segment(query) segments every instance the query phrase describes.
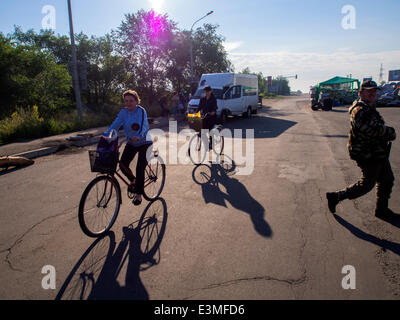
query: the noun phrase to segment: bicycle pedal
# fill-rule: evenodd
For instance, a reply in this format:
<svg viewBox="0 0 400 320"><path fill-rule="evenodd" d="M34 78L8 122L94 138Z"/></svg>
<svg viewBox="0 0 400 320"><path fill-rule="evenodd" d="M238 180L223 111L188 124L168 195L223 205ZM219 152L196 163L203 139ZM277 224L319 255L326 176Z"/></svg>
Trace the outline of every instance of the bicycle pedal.
<svg viewBox="0 0 400 320"><path fill-rule="evenodd" d="M135 186L136 185L132 184L128 186L127 190L127 194L128 198L133 199L133 198L135 194L135 189L134 191Z"/></svg>

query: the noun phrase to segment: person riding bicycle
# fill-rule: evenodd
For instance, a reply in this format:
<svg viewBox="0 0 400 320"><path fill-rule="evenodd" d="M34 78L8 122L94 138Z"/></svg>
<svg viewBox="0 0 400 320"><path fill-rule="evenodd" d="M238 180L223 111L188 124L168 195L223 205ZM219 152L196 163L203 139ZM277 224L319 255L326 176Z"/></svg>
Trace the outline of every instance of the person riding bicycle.
<svg viewBox="0 0 400 320"><path fill-rule="evenodd" d="M204 89L205 93L205 97L201 97L198 110L199 111L203 114L207 114L207 115L202 121L202 129L207 129L211 131L213 129L217 122L217 117L216 112L218 107L217 106L217 101L214 95L210 86L205 86ZM212 149L212 141L210 136L210 141L209 148Z"/></svg>
<svg viewBox="0 0 400 320"><path fill-rule="evenodd" d="M139 105L141 100L137 92L132 90L128 90L123 93L124 105L126 106L120 111L117 117L106 132L105 131L104 136L108 136L111 130L119 130L122 125L127 138L127 142L120 161L120 168L123 174L128 178L131 183L129 187L129 191L135 194L133 203L138 206L142 201L142 195L144 191L144 172L147 165L147 149L154 143L147 137L149 129L149 125L145 109ZM136 180L134 183L133 174L129 167L137 152L139 153L137 166L136 169Z"/></svg>

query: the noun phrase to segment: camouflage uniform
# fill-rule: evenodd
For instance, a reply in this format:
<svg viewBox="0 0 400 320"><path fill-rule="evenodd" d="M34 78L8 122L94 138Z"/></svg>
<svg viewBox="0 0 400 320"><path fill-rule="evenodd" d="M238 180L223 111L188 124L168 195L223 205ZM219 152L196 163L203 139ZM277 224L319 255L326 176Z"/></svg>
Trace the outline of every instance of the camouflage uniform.
<svg viewBox="0 0 400 320"><path fill-rule="evenodd" d="M387 209L388 203L394 182L394 178L389 159L389 141L394 140L396 136L394 128L386 126L383 119L375 108L368 105L362 101L355 101L349 109L351 117L351 124L348 141L348 149L350 158L356 161L362 172L362 176L358 182L337 193L339 201L346 199L355 199L369 192L376 184L377 204L377 209Z"/></svg>

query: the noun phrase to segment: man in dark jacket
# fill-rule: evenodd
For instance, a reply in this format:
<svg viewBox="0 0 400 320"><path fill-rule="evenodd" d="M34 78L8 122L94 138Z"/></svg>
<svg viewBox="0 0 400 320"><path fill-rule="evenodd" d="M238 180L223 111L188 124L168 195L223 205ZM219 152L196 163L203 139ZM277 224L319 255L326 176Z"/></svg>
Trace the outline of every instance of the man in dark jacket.
<svg viewBox="0 0 400 320"><path fill-rule="evenodd" d="M208 113L207 117L203 119L202 128L212 130L217 121L216 110L217 112L217 101L214 95L210 86L206 86L204 89L205 93L205 97L201 98L200 101L199 105L199 109L203 115L207 113Z"/></svg>
<svg viewBox="0 0 400 320"><path fill-rule="evenodd" d="M202 129L207 129L211 131L217 122L217 117L216 112L218 107L217 106L217 101L214 95L210 86L206 86L204 89L206 96L200 99L199 108L199 112L200 110L203 116L207 113L207 115L202 121ZM210 137L210 150L212 147L212 142Z"/></svg>
<svg viewBox="0 0 400 320"><path fill-rule="evenodd" d="M381 218L398 216L388 208L388 203L394 182L394 177L389 160L390 142L396 139L395 129L391 127L386 126L383 119L375 107L375 102L378 89L377 84L373 81L369 80L362 83L359 94L360 100L354 102L349 111L351 119L351 125L348 140L348 149L351 160L355 160L363 173L359 181L343 190L335 192L327 192L327 197L329 210L334 213L339 202L345 199L355 199L371 191L376 186L377 201L376 206L375 215Z"/></svg>

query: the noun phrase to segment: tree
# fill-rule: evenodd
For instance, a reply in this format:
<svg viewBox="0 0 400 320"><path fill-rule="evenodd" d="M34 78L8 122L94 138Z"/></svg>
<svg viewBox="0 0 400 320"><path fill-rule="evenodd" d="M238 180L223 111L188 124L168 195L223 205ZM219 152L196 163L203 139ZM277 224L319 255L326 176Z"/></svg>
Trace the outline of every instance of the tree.
<svg viewBox="0 0 400 320"><path fill-rule="evenodd" d="M190 37L188 32L181 32L179 31L174 33L174 37L172 41L171 46L169 53L169 57L170 63L167 67L167 76L171 84L171 87L176 91L183 87L189 83L190 76Z"/></svg>
<svg viewBox="0 0 400 320"><path fill-rule="evenodd" d="M272 87L276 87L277 88L277 92L275 92L276 94L281 95L290 95L290 91L289 82L286 77L281 76L276 77L278 78L272 79Z"/></svg>
<svg viewBox="0 0 400 320"><path fill-rule="evenodd" d="M190 52L190 45L191 37L193 37L193 66L195 79L200 79L201 75L205 73L232 72L233 68L232 64L228 59L227 54L223 46L224 38L216 33L218 26L216 25L205 24L204 26L197 28L195 32L191 35L190 31L185 30L181 32L175 32L170 51L169 59L171 63L169 64L167 74L172 86L175 90L183 87L189 84L191 79Z"/></svg>
<svg viewBox="0 0 400 320"><path fill-rule="evenodd" d="M86 41L88 42L86 59L87 67L87 77L88 87L86 91L86 96L88 104L96 106L100 103L120 102L121 92L123 89L123 83L127 81L124 59L115 53L115 44L111 36L108 34L102 37L92 37Z"/></svg>
<svg viewBox="0 0 400 320"><path fill-rule="evenodd" d="M87 89L83 90L83 96L84 102L90 105L94 108L100 104L112 101L117 101L117 97L120 98L120 93L122 86L126 79L126 74L123 59L115 54L115 43L109 33L102 37L89 37L81 32L75 36L76 43L77 57L80 66L86 65L86 69ZM25 46L34 48L43 53L47 53L53 56L57 64L67 67L72 59L70 41L67 36L56 36L52 30L42 30L37 35L32 29L24 33L20 27L15 27L15 31L11 36L12 42L17 46Z"/></svg>
<svg viewBox="0 0 400 320"><path fill-rule="evenodd" d="M150 106L155 99L156 93L163 90L168 84L167 73L168 68L171 64L170 58L170 52L176 29L176 24L165 15L156 14L153 10L147 12L141 10L134 14L126 14L124 20L118 29L113 34L117 42L118 53L124 58L129 76L127 86L135 88L139 91L141 96L148 100Z"/></svg>
<svg viewBox="0 0 400 320"><path fill-rule="evenodd" d="M225 38L217 34L216 31L219 25L204 24L202 28L197 28L193 38L193 47L194 73L196 79L200 79L200 76L205 73L233 72L233 64L228 60L227 53L223 45Z"/></svg>
<svg viewBox="0 0 400 320"><path fill-rule="evenodd" d="M38 48L42 52L46 52L51 53L54 57L57 64L62 64L67 65L71 58L71 47L69 37L65 36L56 36L53 30L42 30L37 34L31 29L24 33L20 27L16 26L14 32L10 35L10 39L17 45L28 46Z"/></svg>
<svg viewBox="0 0 400 320"><path fill-rule="evenodd" d="M251 72L249 67L247 67L240 72L240 73L245 74L250 74L257 75L258 81L258 88L259 94L265 94L268 92L267 81L266 77L263 76L262 72L257 73Z"/></svg>
<svg viewBox="0 0 400 320"><path fill-rule="evenodd" d="M69 76L65 66L57 65L54 58L49 52L43 51L33 45L16 45L11 38L7 38L0 32L0 94L2 97L0 104L2 117L8 116L19 107L26 108L37 104L40 114L53 114L57 109L69 107L71 105L70 95L71 77Z"/></svg>

